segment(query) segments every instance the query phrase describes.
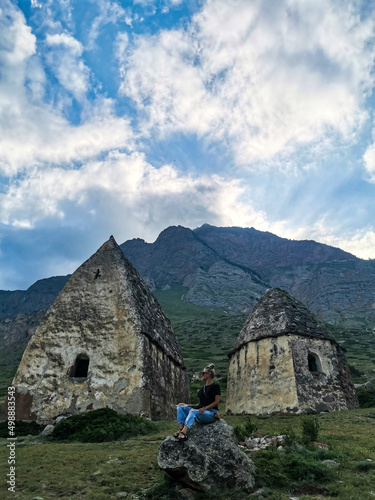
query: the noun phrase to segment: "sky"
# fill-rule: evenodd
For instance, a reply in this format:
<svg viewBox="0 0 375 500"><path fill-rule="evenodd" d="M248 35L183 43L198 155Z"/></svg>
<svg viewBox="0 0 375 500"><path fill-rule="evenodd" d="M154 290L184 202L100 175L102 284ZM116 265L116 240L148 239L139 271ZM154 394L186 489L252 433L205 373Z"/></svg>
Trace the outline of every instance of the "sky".
<svg viewBox="0 0 375 500"><path fill-rule="evenodd" d="M311 239L344 249L363 259L375 259L375 3L370 0L43 0L0 0L0 290L26 289L38 279L71 273L113 234L118 243L138 237L152 243L163 229L174 224L194 228L206 223L218 226L252 227L291 239Z"/></svg>

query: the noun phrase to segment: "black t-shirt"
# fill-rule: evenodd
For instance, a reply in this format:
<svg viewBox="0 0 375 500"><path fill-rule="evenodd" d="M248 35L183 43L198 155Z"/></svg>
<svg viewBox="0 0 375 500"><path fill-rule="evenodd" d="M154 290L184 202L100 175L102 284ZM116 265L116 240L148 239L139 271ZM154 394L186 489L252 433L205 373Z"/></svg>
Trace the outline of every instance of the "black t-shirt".
<svg viewBox="0 0 375 500"><path fill-rule="evenodd" d="M199 403L199 408L210 405L211 404L215 401L215 396L217 395L221 395L220 385L216 383L212 383L214 384L206 385L200 389L198 393ZM216 407L210 408L213 409L218 409L217 405Z"/></svg>

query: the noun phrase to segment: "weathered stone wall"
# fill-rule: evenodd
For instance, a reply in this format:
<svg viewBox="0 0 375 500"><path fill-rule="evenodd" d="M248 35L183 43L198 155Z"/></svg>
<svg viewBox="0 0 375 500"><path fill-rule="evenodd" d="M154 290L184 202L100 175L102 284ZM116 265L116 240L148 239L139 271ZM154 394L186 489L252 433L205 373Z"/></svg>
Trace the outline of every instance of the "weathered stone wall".
<svg viewBox="0 0 375 500"><path fill-rule="evenodd" d="M270 338L250 342L232 354L229 364L226 411L237 414L267 414L279 412L298 413L330 411L357 408L358 404L348 365L343 351L336 343L320 339L309 339L293 335ZM319 358L319 371L310 371L308 361L309 352Z"/></svg>
<svg viewBox="0 0 375 500"><path fill-rule="evenodd" d="M284 336L275 338L266 338L256 342L250 342L242 346L240 350L233 353L230 359L228 377L226 411L236 414L267 414L282 411L289 411L297 407L298 403L291 349L288 337Z"/></svg>
<svg viewBox="0 0 375 500"><path fill-rule="evenodd" d="M300 411L307 412L311 411L315 412L330 411L334 411L354 408L358 406L348 366L342 349L336 344L325 340L315 339L308 339L301 337L293 337L290 341L293 357L294 367L298 397L298 404ZM319 357L320 366L318 371L309 371L308 358L309 353Z"/></svg>
<svg viewBox="0 0 375 500"><path fill-rule="evenodd" d="M149 339L145 337L144 344L144 369L145 387L150 395L151 413L151 418L168 418L172 419L176 418L176 405L181 402L190 403L189 385L187 373L181 371L181 367L176 365L170 357L159 347Z"/></svg>
<svg viewBox="0 0 375 500"><path fill-rule="evenodd" d="M149 417L156 412L163 418L171 414L170 405L164 406L167 402L186 394L186 377L181 355L170 323L138 274L125 258L114 240L110 240L74 273L50 309L26 349L13 383L17 390L17 419L36 418L40 421L48 421L61 414L81 413L88 410L104 407L110 407L120 412L137 414ZM87 378L71 378L71 369L80 354L89 357ZM149 345L149 355L145 356L145 345Z"/></svg>

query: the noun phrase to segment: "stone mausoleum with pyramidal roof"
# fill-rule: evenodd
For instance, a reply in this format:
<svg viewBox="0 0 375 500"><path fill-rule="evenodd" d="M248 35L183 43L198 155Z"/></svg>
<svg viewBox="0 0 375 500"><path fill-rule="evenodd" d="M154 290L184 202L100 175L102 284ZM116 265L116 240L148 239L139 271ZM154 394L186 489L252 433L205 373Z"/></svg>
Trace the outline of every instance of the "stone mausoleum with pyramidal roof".
<svg viewBox="0 0 375 500"><path fill-rule="evenodd" d="M139 274L126 258L112 236L98 251L75 271L51 307L27 346L12 385L16 387L16 418L48 422L61 415L68 415L108 407L122 413L129 413L152 418L174 418L176 402L190 401L186 371L176 338L169 320Z"/></svg>
<svg viewBox="0 0 375 500"><path fill-rule="evenodd" d="M268 290L262 297L248 318L230 354L226 408L229 413L240 414L304 413L331 411L356 408L358 403L344 349L339 345L325 327L302 303L291 296L285 291L276 288Z"/></svg>

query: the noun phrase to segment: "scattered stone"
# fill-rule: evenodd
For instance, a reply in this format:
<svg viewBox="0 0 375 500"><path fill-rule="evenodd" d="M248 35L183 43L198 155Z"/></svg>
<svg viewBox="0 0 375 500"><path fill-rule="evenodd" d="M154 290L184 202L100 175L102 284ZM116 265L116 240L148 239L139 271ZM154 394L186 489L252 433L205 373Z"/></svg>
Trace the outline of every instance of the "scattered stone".
<svg viewBox="0 0 375 500"><path fill-rule="evenodd" d="M255 434L245 440L244 444L246 448L252 451L256 451L263 450L272 445L276 447L280 447L284 443L285 437L284 435L276 436L271 436L267 435L262 437L258 432L257 434L258 437L255 437Z"/></svg>
<svg viewBox="0 0 375 500"><path fill-rule="evenodd" d="M318 441L316 441L312 442L313 445L320 449L329 450L329 445L326 443Z"/></svg>
<svg viewBox="0 0 375 500"><path fill-rule="evenodd" d="M62 416L58 416L55 421L55 424L57 424L61 422L63 420L67 418L68 418L68 416L60 415Z"/></svg>
<svg viewBox="0 0 375 500"><path fill-rule="evenodd" d="M45 436L49 436L52 435L55 426L51 424L48 424L41 433L41 435Z"/></svg>
<svg viewBox="0 0 375 500"><path fill-rule="evenodd" d="M371 462L373 461L370 459L365 459L366 461Z"/></svg>
<svg viewBox="0 0 375 500"><path fill-rule="evenodd" d="M158 466L182 484L200 491L209 492L217 492L243 490L252 491L254 487L254 466L251 460L237 446L236 438L233 428L222 419L209 425L194 424L189 433L187 441L181 442L175 442L172 435L165 439L158 451Z"/></svg>
<svg viewBox="0 0 375 500"><path fill-rule="evenodd" d="M323 464L324 462L328 467L333 468L338 468L340 464L337 462L333 460L327 459L328 460L323 460Z"/></svg>
<svg viewBox="0 0 375 500"><path fill-rule="evenodd" d="M183 500L194 500L196 496L196 492L194 490L187 488L181 488L180 490L179 488L179 493L182 499Z"/></svg>
<svg viewBox="0 0 375 500"><path fill-rule="evenodd" d="M116 492L116 497L119 498L126 498L128 496L128 492L118 492L117 494Z"/></svg>
<svg viewBox="0 0 375 500"><path fill-rule="evenodd" d="M271 490L269 488L265 487L264 487L257 490L256 490L254 494L261 498L266 498L271 494Z"/></svg>

